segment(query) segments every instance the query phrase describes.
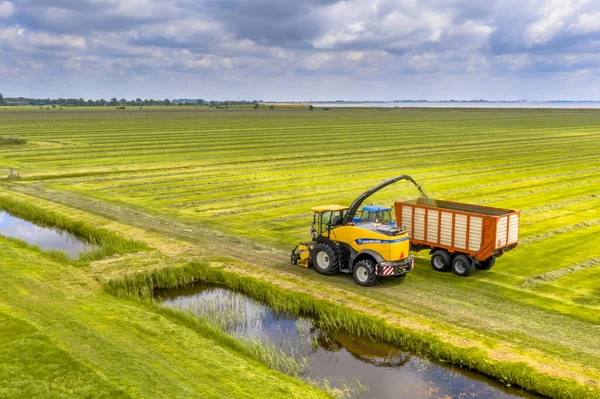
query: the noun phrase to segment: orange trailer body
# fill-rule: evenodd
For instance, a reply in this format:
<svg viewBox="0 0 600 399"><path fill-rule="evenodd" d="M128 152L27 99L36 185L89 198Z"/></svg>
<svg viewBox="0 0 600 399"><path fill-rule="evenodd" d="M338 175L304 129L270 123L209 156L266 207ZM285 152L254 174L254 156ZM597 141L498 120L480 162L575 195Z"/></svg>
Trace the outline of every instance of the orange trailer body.
<svg viewBox="0 0 600 399"><path fill-rule="evenodd" d="M520 212L512 210L446 201L430 199L421 197L415 200L394 203L394 207L398 226L402 226L407 230L411 246L417 249L429 248L433 249L444 249L451 254L467 254L477 262L482 262L494 257L498 257L517 246L519 232Z"/></svg>

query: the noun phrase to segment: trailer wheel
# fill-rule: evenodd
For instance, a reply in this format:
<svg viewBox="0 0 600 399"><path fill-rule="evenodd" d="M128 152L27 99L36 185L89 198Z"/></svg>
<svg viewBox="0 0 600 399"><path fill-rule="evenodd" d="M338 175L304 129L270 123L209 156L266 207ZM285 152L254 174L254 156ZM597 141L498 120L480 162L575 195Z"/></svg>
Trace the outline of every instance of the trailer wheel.
<svg viewBox="0 0 600 399"><path fill-rule="evenodd" d="M375 272L374 262L368 259L364 259L358 262L357 262L354 268L353 275L354 279L356 283L362 286L370 286L374 284L377 280L377 276Z"/></svg>
<svg viewBox="0 0 600 399"><path fill-rule="evenodd" d="M495 258L494 255L483 262L476 265L477 269L482 270L489 270L494 266L495 262Z"/></svg>
<svg viewBox="0 0 600 399"><path fill-rule="evenodd" d="M431 264L433 269L440 272L446 272L450 270L452 266L452 260L451 256L447 251L442 249L438 249L432 254L431 259Z"/></svg>
<svg viewBox="0 0 600 399"><path fill-rule="evenodd" d="M463 255L457 255L452 262L452 268L455 274L464 277L468 277L472 275L475 269L475 266L470 257Z"/></svg>
<svg viewBox="0 0 600 399"><path fill-rule="evenodd" d="M338 273L339 269L339 258L335 250L331 246L324 243L317 243L313 251L312 256L312 262L315 269L318 273L326 275L333 275Z"/></svg>

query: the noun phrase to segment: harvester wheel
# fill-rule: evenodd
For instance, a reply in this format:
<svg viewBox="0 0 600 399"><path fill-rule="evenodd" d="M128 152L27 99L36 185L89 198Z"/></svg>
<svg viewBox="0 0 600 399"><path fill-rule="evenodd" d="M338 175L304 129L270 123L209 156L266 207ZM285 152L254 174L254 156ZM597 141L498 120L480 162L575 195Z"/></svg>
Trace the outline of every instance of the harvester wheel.
<svg viewBox="0 0 600 399"><path fill-rule="evenodd" d="M375 272L375 265L373 261L366 259L364 259L358 262L357 262L354 268L353 275L356 283L362 286L370 286L374 284L377 280L377 276Z"/></svg>
<svg viewBox="0 0 600 399"><path fill-rule="evenodd" d="M489 270L494 266L495 262L495 258L494 255L483 262L476 265L477 269L482 270Z"/></svg>
<svg viewBox="0 0 600 399"><path fill-rule="evenodd" d="M337 274L339 270L339 258L337 253L330 245L323 243L317 243L313 251L312 256L312 262L315 269L318 273L326 275L330 275Z"/></svg>
<svg viewBox="0 0 600 399"><path fill-rule="evenodd" d="M431 264L433 269L440 272L446 272L450 270L452 266L452 260L451 256L447 251L442 249L438 249L432 254L431 259Z"/></svg>
<svg viewBox="0 0 600 399"><path fill-rule="evenodd" d="M455 274L464 277L468 277L472 275L475 269L475 266L470 257L463 255L458 255L454 257L452 264L452 268Z"/></svg>

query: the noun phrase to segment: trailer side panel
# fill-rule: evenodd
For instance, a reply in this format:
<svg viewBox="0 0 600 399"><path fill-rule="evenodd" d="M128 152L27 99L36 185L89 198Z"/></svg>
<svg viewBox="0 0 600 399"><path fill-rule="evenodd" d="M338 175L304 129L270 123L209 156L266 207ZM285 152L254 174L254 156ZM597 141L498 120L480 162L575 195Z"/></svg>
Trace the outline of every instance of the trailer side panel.
<svg viewBox="0 0 600 399"><path fill-rule="evenodd" d="M406 228L412 244L432 248L442 248L447 250L451 253L465 253L480 261L485 260L492 256L499 256L505 251L513 248L518 242L520 216L519 212L506 209L495 208L422 198L414 201L398 202L394 205L398 225Z"/></svg>

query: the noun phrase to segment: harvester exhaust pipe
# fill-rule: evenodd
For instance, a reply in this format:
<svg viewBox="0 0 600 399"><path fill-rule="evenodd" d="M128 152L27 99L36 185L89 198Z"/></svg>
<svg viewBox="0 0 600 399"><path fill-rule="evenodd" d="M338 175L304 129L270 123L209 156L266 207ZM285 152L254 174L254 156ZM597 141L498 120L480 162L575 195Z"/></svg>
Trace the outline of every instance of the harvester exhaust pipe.
<svg viewBox="0 0 600 399"><path fill-rule="evenodd" d="M401 175L386 181L378 185L362 194L356 199L353 202L346 213L344 220L344 224L351 222L356 213L364 201L369 197L378 191L398 181L403 180L407 180L413 183L417 188L422 195L427 199L427 196L420 185L416 183L414 179L407 175Z"/></svg>

